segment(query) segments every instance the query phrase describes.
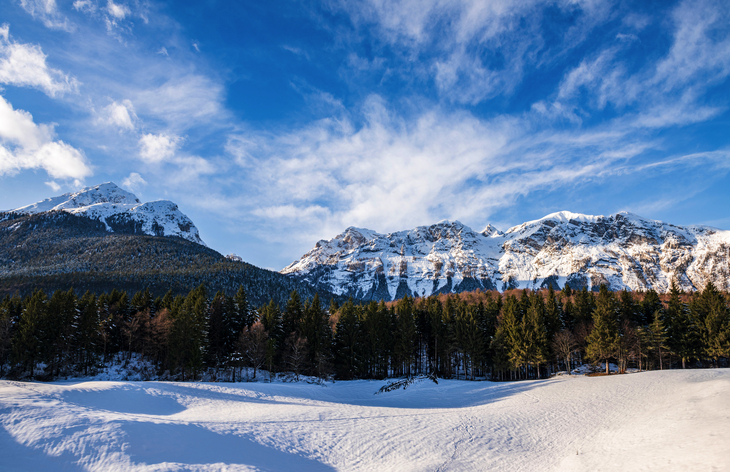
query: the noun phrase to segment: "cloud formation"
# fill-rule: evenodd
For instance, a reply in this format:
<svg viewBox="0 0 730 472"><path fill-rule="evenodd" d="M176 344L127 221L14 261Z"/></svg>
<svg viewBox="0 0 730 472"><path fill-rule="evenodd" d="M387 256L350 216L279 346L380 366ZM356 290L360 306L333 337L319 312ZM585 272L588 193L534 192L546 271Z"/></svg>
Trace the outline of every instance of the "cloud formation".
<svg viewBox="0 0 730 472"><path fill-rule="evenodd" d="M159 163L168 160L174 156L179 144L182 141L180 137L163 134L156 135L154 134L145 134L139 139L140 151L139 155L141 159L148 163Z"/></svg>
<svg viewBox="0 0 730 472"><path fill-rule="evenodd" d="M133 192L137 192L141 190L147 183L145 179L138 173L132 171L122 182L122 186Z"/></svg>
<svg viewBox="0 0 730 472"><path fill-rule="evenodd" d="M80 180L90 176L92 172L83 153L68 144L56 139L52 125L35 124L31 115L23 110L14 110L11 104L6 101L4 97L0 96L0 175L7 174L11 175L25 169L44 169L53 179L76 179Z"/></svg>
<svg viewBox="0 0 730 472"><path fill-rule="evenodd" d="M113 102L104 108L99 119L105 124L116 127L122 130L130 131L135 129L135 123L139 120L134 110L134 106L130 100L123 100L120 102Z"/></svg>
<svg viewBox="0 0 730 472"><path fill-rule="evenodd" d="M63 15L57 10L56 0L20 0L19 3L23 9L35 18L40 19L47 28L58 29L70 32L74 31L74 25Z"/></svg>
<svg viewBox="0 0 730 472"><path fill-rule="evenodd" d="M77 91L79 84L76 79L48 66L46 62L47 57L38 45L16 43L10 38L8 25L1 25L0 30L0 83L11 85L36 88L41 90L51 97Z"/></svg>
<svg viewBox="0 0 730 472"><path fill-rule="evenodd" d="M609 0L550 1L546 0L506 0L487 2L480 0L445 1L441 0L364 0L352 1L332 1L333 10L347 13L357 33L356 37L367 36L384 52L395 51L397 65L389 64L409 77L433 82L441 96L452 102L473 105L503 94L512 94L523 79L526 68L539 67L582 43L592 29L606 19L615 5ZM547 15L571 20L572 24L563 30L558 44L547 45L543 20Z"/></svg>

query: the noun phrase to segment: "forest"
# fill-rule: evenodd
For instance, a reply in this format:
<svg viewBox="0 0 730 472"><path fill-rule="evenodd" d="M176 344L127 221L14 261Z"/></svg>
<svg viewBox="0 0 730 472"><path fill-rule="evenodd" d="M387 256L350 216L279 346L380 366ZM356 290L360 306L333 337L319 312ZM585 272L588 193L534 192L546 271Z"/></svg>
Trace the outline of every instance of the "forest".
<svg viewBox="0 0 730 472"><path fill-rule="evenodd" d="M690 293L681 292L674 283L669 293L612 291L601 285L599 292L583 290L514 290L503 293L482 291L417 298L406 297L396 301L360 303L350 300L340 306L334 299L324 305L317 295L305 300L294 290L282 307L274 299L262 306L253 306L242 286L232 297L222 292L208 294L202 285L183 296L170 291L163 297L154 297L148 289L131 295L118 289L98 296L88 291L80 297L72 290L58 290L49 295L40 289L27 296L5 296L0 303L0 377L48 380L65 377L95 375L111 362L128 362L139 358L152 368L151 378L175 380L247 380L259 370L271 376L285 373L297 379L303 375L327 379L378 379L426 374L442 378L502 380L538 379L588 363L609 372L609 363L615 365L615 371L710 367L728 367L730 356L730 297L709 283L704 289Z"/></svg>

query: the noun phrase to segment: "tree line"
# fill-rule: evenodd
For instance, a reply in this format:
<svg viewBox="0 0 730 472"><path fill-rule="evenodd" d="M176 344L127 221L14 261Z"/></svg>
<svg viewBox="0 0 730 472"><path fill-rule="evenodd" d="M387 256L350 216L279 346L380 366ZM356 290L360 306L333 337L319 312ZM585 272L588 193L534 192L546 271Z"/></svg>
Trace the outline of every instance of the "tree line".
<svg viewBox="0 0 730 472"><path fill-rule="evenodd" d="M727 366L730 358L730 304L727 297L710 283L701 291L683 294L673 283L670 292L662 297L653 290L642 292L611 292L603 285L598 292L571 289L534 291L476 292L416 298L406 297L394 302L345 303L340 306L333 300L326 307L317 296L303 300L295 290L282 307L275 300L257 308L250 303L243 286L232 297L220 292L210 295L202 285L185 295L153 297L148 289L130 296L124 291L79 296L72 290L54 292L49 296L40 289L25 297L7 295L0 303L0 377L49 379L72 375L93 375L114 359L119 363L141 358L156 370L156 378L199 379L204 372L210 378L239 380L261 371L342 379L379 378L432 374L445 378L509 380L539 378L589 362L617 365L617 371L692 367Z"/></svg>

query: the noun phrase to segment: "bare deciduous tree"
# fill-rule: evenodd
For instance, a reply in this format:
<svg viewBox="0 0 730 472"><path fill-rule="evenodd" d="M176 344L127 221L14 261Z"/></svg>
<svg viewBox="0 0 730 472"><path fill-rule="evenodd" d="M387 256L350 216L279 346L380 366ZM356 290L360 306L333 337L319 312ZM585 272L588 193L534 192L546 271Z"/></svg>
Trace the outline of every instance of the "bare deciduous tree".
<svg viewBox="0 0 730 472"><path fill-rule="evenodd" d="M261 321L257 321L252 325L243 329L239 338L239 349L248 361L249 365L254 368L254 379L258 369L263 365L266 360L266 352L268 336Z"/></svg>
<svg viewBox="0 0 730 472"><path fill-rule="evenodd" d="M571 357L573 352L577 346L577 343L574 335L570 330L564 329L557 333L554 337L552 343L553 350L565 361L567 373L571 374Z"/></svg>
<svg viewBox="0 0 730 472"><path fill-rule="evenodd" d="M295 333L293 333L286 339L287 353L286 360L287 366L295 375L296 381L299 381L299 377L307 359L307 346L306 339L299 336Z"/></svg>

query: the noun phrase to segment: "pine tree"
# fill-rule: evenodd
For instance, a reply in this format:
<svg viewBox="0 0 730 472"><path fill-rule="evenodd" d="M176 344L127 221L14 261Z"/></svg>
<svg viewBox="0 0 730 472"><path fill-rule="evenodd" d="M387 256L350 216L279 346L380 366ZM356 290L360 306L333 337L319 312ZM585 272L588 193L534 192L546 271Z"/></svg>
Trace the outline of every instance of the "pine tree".
<svg viewBox="0 0 730 472"><path fill-rule="evenodd" d="M88 291L79 299L79 319L75 335L74 345L80 359L84 374L88 376L89 370L96 362L96 357L99 351L99 328L100 322L96 296Z"/></svg>
<svg viewBox="0 0 730 472"><path fill-rule="evenodd" d="M618 328L617 323L618 313L618 308L613 293L609 291L605 285L601 285L598 297L596 301L596 307L593 313L593 328L587 339L588 343L586 354L595 361L604 360L606 368L606 374L610 374L609 365L609 360L615 351L618 340Z"/></svg>
<svg viewBox="0 0 730 472"><path fill-rule="evenodd" d="M208 324L208 340L206 364L217 369L224 363L228 355L229 319L227 298L223 292L217 292L208 308L207 320Z"/></svg>
<svg viewBox="0 0 730 472"><path fill-rule="evenodd" d="M292 291L286 304L282 319L282 327L285 334L287 336L291 335L291 333L296 333L297 335L301 335L301 326L304 316L304 312L300 297L297 291Z"/></svg>
<svg viewBox="0 0 730 472"><path fill-rule="evenodd" d="M640 306L640 314L637 322L639 325L646 326L653 322L655 311L664 309L659 296L654 289L649 289L645 294Z"/></svg>
<svg viewBox="0 0 730 472"><path fill-rule="evenodd" d="M174 367L181 369L184 381L186 377L186 372L191 372L193 380L202 366L205 355L205 348L207 333L206 315L207 311L207 303L205 289L202 285L189 293L180 306L173 306L172 325L170 335L170 354L172 358Z"/></svg>
<svg viewBox="0 0 730 472"><path fill-rule="evenodd" d="M527 361L527 353L525 348L522 318L520 311L520 304L514 295L510 295L506 300L503 307L501 320L497 329L495 349L502 351L508 360L509 366L512 370L521 370Z"/></svg>
<svg viewBox="0 0 730 472"><path fill-rule="evenodd" d="M529 366L536 366L536 376L540 378L540 365L546 363L549 345L545 319L545 305L543 299L537 292L530 296L530 303L523 319L523 326L522 328L523 336L522 342L524 345L525 358Z"/></svg>
<svg viewBox="0 0 730 472"><path fill-rule="evenodd" d="M650 351L655 352L659 361L660 370L663 370L663 354L665 354L667 349L666 343L667 339L667 333L662 318L661 310L656 310L653 317L653 321L649 325L646 330L646 338Z"/></svg>
<svg viewBox="0 0 730 472"><path fill-rule="evenodd" d="M329 315L322 307L319 297L316 293L311 302L305 307L304 322L302 326L302 334L307 338L307 349L309 356L309 363L314 370L314 373L320 378L325 378L330 374L331 368L332 331L329 321Z"/></svg>
<svg viewBox="0 0 730 472"><path fill-rule="evenodd" d="M343 379L354 379L361 370L361 357L362 349L361 342L363 338L361 331L360 322L356 308L351 299L339 309L339 319L337 323L334 337L335 355L334 360L337 377Z"/></svg>
<svg viewBox="0 0 730 472"><path fill-rule="evenodd" d="M670 350L681 358L682 364L682 369L686 368L686 362L690 359L698 357L699 355L698 351L700 343L700 333L693 321L688 308L680 299L681 292L675 280L673 278L670 288L670 298L667 305L665 318L667 327L667 343Z"/></svg>
<svg viewBox="0 0 730 472"><path fill-rule="evenodd" d="M42 329L40 325L46 316L46 310L47 296L42 290L36 290L30 298L24 303L25 307L19 320L19 324L17 333L12 342L13 360L16 364L21 363L23 366L22 371L28 370L33 379L35 366L41 355Z"/></svg>
<svg viewBox="0 0 730 472"><path fill-rule="evenodd" d="M414 338L416 331L413 309L413 299L407 296L396 302L397 326L395 333L395 358L401 374L410 376L414 355Z"/></svg>

